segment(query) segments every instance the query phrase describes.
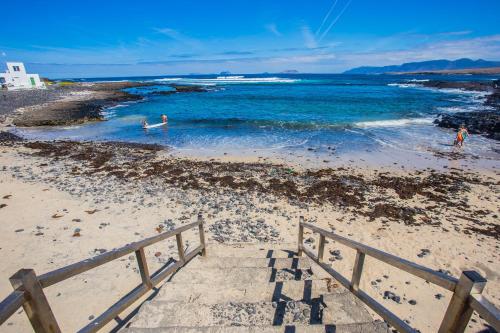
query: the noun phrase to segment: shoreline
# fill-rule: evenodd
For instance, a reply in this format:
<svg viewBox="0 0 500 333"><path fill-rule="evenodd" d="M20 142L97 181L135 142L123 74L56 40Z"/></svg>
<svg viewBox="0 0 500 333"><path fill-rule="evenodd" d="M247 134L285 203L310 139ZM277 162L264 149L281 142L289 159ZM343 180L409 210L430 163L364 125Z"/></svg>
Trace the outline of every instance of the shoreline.
<svg viewBox="0 0 500 333"><path fill-rule="evenodd" d="M0 277L4 281L21 266L34 268L41 273L157 233L158 228L163 230L187 223L199 212L206 218L207 243L262 242L295 243L298 216L304 215L307 221L342 235L456 277L462 269L476 269L489 280L485 293L494 304L500 304L500 260L498 215L500 211L500 170L478 171L450 167L446 170L352 167L301 169L285 164L234 161L200 160L176 157L160 146L122 143L17 141L15 135L0 135L0 182L2 186L0 215L5 222L0 227L0 254L4 256ZM405 276L368 260L363 288L423 332L435 332L451 295L436 287L430 288L417 278ZM118 296L132 287L139 278L137 269L125 257L124 261L77 278L48 292L58 316L66 331L73 331L87 322L87 317L99 314L109 302L110 292L89 296L87 282L100 288L110 288L111 296ZM355 254L338 244L329 243L326 250L326 260L344 274L351 269ZM151 266L165 262L177 252L173 245L149 250L147 255L158 259ZM22 331L26 321L23 316L15 316L6 332ZM75 316L67 305L72 299L83 303L80 316ZM381 297L387 290L401 296L401 304ZM474 329L483 328L480 317L475 316ZM1 284L0 294L9 292L8 284ZM420 307L409 304L409 299L418 301ZM114 276L105 282L102 276Z"/></svg>

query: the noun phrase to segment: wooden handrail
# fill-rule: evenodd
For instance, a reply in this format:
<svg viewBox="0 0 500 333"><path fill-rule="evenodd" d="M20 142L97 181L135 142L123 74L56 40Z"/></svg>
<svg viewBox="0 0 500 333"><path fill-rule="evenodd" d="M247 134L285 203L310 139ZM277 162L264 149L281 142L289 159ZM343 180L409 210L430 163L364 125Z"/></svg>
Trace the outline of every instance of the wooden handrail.
<svg viewBox="0 0 500 333"><path fill-rule="evenodd" d="M416 332L413 328L359 288L365 255L368 255L397 268L454 292L453 296L440 326L439 333L450 333L463 332L467 326L473 311L477 312L498 331L500 331L500 311L485 298L481 294L487 281L475 271L463 271L460 280L401 258L327 231L311 224L305 223L303 217L300 217L299 225L298 246L299 257L303 252L346 288L366 304L400 332ZM323 262L322 258L324 253L325 237L336 241L357 251L351 282L335 270L329 265ZM320 234L320 239L317 256L303 245L303 235L304 227Z"/></svg>
<svg viewBox="0 0 500 333"><path fill-rule="evenodd" d="M195 222L170 231L166 232L140 241L128 244L122 247L102 254L55 270L41 275L38 277L40 282L44 288L48 287L54 284L65 280L71 277L85 272L89 270L126 255L176 235L182 232L198 226L199 222Z"/></svg>
<svg viewBox="0 0 500 333"><path fill-rule="evenodd" d="M417 276L442 287L450 291L454 291L458 280L455 278L428 268L374 248L368 246L333 233L304 222L301 225L324 236L365 254L405 271L413 275Z"/></svg>
<svg viewBox="0 0 500 333"><path fill-rule="evenodd" d="M474 310L485 320L498 332L500 332L500 311L490 302L482 295L471 295L469 298L469 303L470 307Z"/></svg>
<svg viewBox="0 0 500 333"><path fill-rule="evenodd" d="M26 300L25 291L14 291L6 297L0 304L0 325L4 323L8 319L23 305Z"/></svg>
<svg viewBox="0 0 500 333"><path fill-rule="evenodd" d="M107 310L79 331L81 333L88 333L95 332L104 326L147 292L160 283L167 277L183 266L198 254L206 255L206 248L202 216L198 215L197 221L167 232L136 242L128 244L122 247L105 253L55 270L41 275L37 277L32 269L22 269L12 276L10 280L15 290L0 303L0 325L9 318L22 306L25 310L36 333L58 333L60 329L43 291L45 288L131 253L135 251L141 277L142 283L113 305ZM147 264L144 248L166 239L176 236L178 248L179 260L157 272L151 276ZM200 245L187 254L184 251L181 233L196 227L198 227L200 235Z"/></svg>

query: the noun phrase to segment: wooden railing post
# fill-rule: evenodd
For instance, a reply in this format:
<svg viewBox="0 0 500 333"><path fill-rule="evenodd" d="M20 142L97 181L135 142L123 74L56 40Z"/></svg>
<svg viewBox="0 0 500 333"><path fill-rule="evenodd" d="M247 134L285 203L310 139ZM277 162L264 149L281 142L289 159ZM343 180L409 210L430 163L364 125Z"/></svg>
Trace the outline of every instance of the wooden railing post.
<svg viewBox="0 0 500 333"><path fill-rule="evenodd" d="M299 221L298 240L298 250L297 252L299 257L302 256L303 252L302 250L303 242L303 236L304 228L302 224L304 221L304 217L302 216L300 216Z"/></svg>
<svg viewBox="0 0 500 333"><path fill-rule="evenodd" d="M22 305L30 321L33 328L36 333L60 333L61 331L44 293L43 290L33 269L21 269L10 278L10 281L14 289L19 289L28 293L28 300Z"/></svg>
<svg viewBox="0 0 500 333"><path fill-rule="evenodd" d="M144 285L146 285L151 290L153 286L151 280L147 263L145 255L144 248L140 248L139 250L135 251L136 256L142 281Z"/></svg>
<svg viewBox="0 0 500 333"><path fill-rule="evenodd" d="M198 214L199 231L200 243L201 244L203 248L201 252L202 256L205 257L206 255L206 247L204 229L204 224L202 216L202 214Z"/></svg>
<svg viewBox="0 0 500 333"><path fill-rule="evenodd" d="M322 234L320 234L320 237L318 249L318 259L321 263L323 260L324 253L325 241L325 236Z"/></svg>
<svg viewBox="0 0 500 333"><path fill-rule="evenodd" d="M351 282L351 289L352 291L356 291L359 289L359 285L363 268L365 256L365 253L362 252L358 250L356 255Z"/></svg>
<svg viewBox="0 0 500 333"><path fill-rule="evenodd" d="M184 265L185 262L185 257L184 248L183 244L182 237L181 233L177 233L179 234L176 234L176 240L178 249L179 259Z"/></svg>
<svg viewBox="0 0 500 333"><path fill-rule="evenodd" d="M475 271L463 271L456 286L454 293L451 299L444 317L438 332L441 333L463 333L471 317L473 311L468 305L468 299L470 294L481 294L486 284L487 280Z"/></svg>

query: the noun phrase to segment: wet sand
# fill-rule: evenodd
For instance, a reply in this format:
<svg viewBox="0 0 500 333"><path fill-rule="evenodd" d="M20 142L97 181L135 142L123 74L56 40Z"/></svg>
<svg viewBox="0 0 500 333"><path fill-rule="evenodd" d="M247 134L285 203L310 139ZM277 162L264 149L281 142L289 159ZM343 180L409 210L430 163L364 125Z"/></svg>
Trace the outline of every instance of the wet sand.
<svg viewBox="0 0 500 333"><path fill-rule="evenodd" d="M43 273L192 221L200 211L207 221L206 231L209 242L275 242L292 243L296 241L299 216L303 215L307 221L350 238L457 277L462 270L475 269L488 279L485 293L494 304L500 306L500 218L500 171L494 167L482 168L462 161L463 156L440 156L435 168L418 168L398 165L384 166L352 160L327 168L256 157L186 158L159 146L117 143L97 143L13 141L13 136L2 135L0 139L0 257L0 298L12 291L7 279L20 268L34 268L37 273ZM75 331L139 283L140 278L134 259L126 257L47 289L49 299L64 331ZM361 287L383 304L423 332L435 332L450 299L450 293L372 259L367 259ZM325 259L346 276L350 277L355 252L331 241L327 244ZM147 250L154 270L176 253L173 240ZM23 313L12 318L1 330L7 332L26 331L28 323ZM483 320L475 314L470 331L476 332L484 328ZM315 235L305 234L305 241L314 245L319 241ZM197 234L186 235L187 243L195 247Z"/></svg>

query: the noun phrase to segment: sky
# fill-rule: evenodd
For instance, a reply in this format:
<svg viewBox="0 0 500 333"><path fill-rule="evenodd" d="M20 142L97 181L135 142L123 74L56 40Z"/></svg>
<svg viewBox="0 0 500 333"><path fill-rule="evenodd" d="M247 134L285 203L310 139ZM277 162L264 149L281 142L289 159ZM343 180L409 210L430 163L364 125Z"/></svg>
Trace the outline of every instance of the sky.
<svg viewBox="0 0 500 333"><path fill-rule="evenodd" d="M297 1L293 0L171 1L132 1L122 0L50 1L20 0L3 2L1 6L2 28L0 35L0 67L6 61L23 61L29 71L51 78L202 74L229 71L233 73L256 73L295 70L305 73L338 73L354 67L366 65L376 66L435 59L481 58L488 60L500 60L500 0L319 0Z"/></svg>

